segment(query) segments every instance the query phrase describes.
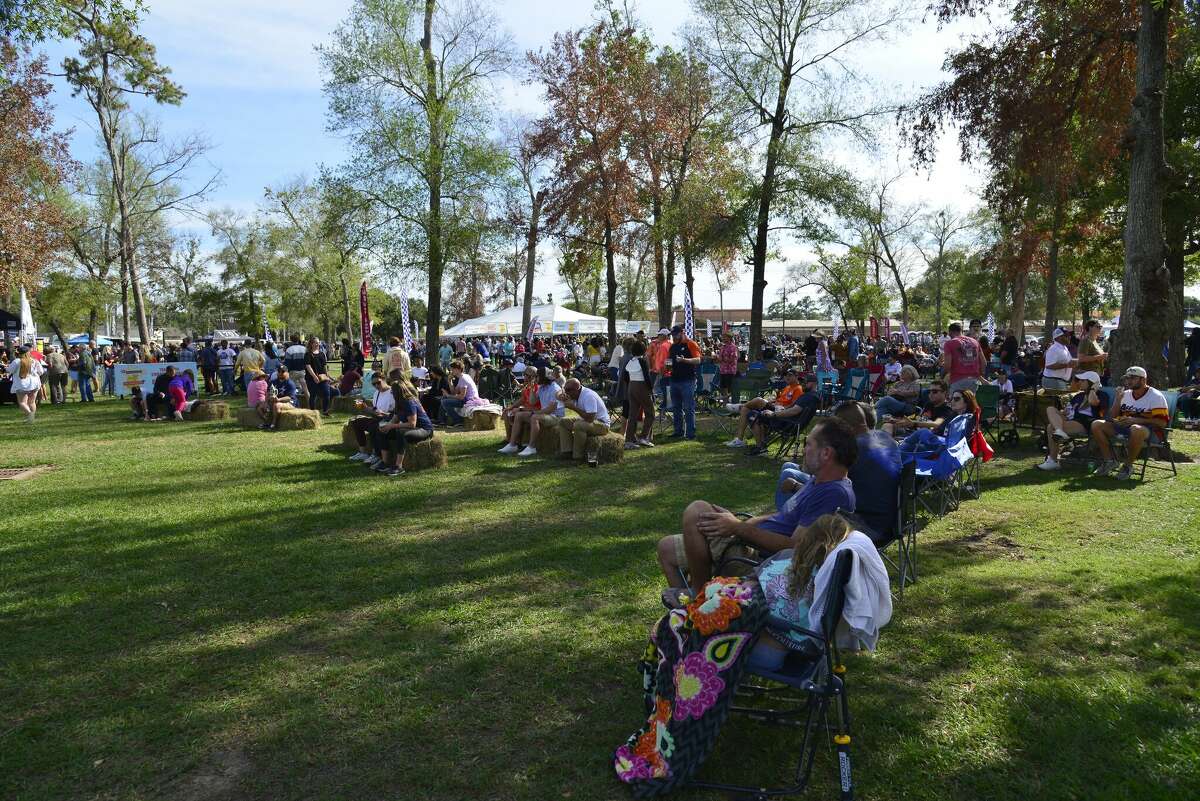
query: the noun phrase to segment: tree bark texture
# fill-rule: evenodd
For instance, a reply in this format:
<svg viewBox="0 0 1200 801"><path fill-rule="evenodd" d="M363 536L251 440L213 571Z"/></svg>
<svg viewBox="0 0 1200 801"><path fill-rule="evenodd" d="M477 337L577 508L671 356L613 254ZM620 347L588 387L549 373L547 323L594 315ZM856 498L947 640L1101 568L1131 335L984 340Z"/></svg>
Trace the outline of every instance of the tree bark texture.
<svg viewBox="0 0 1200 801"><path fill-rule="evenodd" d="M1065 198L1059 195L1056 199L1053 215L1051 235L1048 258L1048 271L1046 283L1046 311L1044 323L1044 341L1048 344L1051 340L1051 335L1057 326L1058 316L1058 285L1060 254L1060 235Z"/></svg>
<svg viewBox="0 0 1200 801"><path fill-rule="evenodd" d="M444 264L442 221L440 208L443 164L444 122L437 82L437 65L432 48L432 29L436 0L426 0L421 45L426 75L426 113L430 137L427 155L426 173L428 186L428 218L426 231L428 242L428 298L426 322L426 353L432 354L437 352L441 321L441 299Z"/></svg>
<svg viewBox="0 0 1200 801"><path fill-rule="evenodd" d="M533 286L535 274L537 250L537 245L539 234L541 208L545 198L545 190L535 193L532 198L530 219L527 230L526 253L526 269L524 289L522 317L522 334L528 331L531 320L531 309L533 301Z"/></svg>
<svg viewBox="0 0 1200 801"><path fill-rule="evenodd" d="M606 272L607 306L606 314L608 326L608 337L610 351L615 348L618 341L616 331L616 308L617 282L616 278L612 223L610 218L605 218L604 240Z"/></svg>

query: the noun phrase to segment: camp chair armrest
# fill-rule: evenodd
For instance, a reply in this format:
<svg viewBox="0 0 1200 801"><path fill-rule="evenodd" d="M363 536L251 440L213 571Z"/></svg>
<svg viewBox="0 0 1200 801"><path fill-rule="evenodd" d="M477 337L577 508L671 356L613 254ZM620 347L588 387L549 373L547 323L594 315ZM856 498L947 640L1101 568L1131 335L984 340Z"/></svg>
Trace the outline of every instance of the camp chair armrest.
<svg viewBox="0 0 1200 801"><path fill-rule="evenodd" d="M776 631L800 634L813 638L823 649L824 639L824 635L820 633L805 627L797 626L786 619L772 613L768 615L767 623L767 627Z"/></svg>

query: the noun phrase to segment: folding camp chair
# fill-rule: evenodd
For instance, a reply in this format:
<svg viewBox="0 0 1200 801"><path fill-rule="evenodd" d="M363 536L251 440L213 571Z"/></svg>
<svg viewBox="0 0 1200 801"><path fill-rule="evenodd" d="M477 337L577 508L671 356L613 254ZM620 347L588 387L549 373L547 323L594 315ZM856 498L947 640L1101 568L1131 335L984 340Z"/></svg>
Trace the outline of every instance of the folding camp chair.
<svg viewBox="0 0 1200 801"><path fill-rule="evenodd" d="M857 368L850 371L844 386L836 393L834 400L838 402L849 401L862 401L866 395L870 377L868 372Z"/></svg>
<svg viewBox="0 0 1200 801"><path fill-rule="evenodd" d="M1144 481L1147 468L1171 472L1172 476L1178 476L1169 440L1169 436L1172 430L1176 414L1179 394L1178 390L1167 390L1162 392L1167 402L1168 423L1166 428L1158 431L1160 442L1146 442L1141 450L1139 464L1138 481ZM1123 453L1128 444L1127 437L1122 435L1112 438L1115 454L1118 450ZM1169 467L1149 463L1152 456L1156 460L1167 461Z"/></svg>
<svg viewBox="0 0 1200 801"><path fill-rule="evenodd" d="M808 635L805 646L789 652L782 667L776 671L748 669L736 691L737 695L732 711L762 722L802 728L798 760L793 783L772 789L758 784L752 786L693 780L690 786L722 791L734 798L762 801L804 793L810 780L816 751L823 736L832 732L832 741L837 753L836 774L842 801L850 801L853 796L850 750L850 716L845 683L846 668L841 662L834 635L844 610L846 584L852 572L854 554L843 550L837 556L825 597L825 610L820 622L820 632L794 626L772 615L768 627ZM770 636L764 631L758 636Z"/></svg>
<svg viewBox="0 0 1200 801"><path fill-rule="evenodd" d="M1089 434L1082 436L1073 436L1059 445L1059 463L1080 463L1085 464L1093 459L1092 439ZM1098 387L1097 389L1104 412L1103 419L1108 419L1112 405L1115 399L1115 390L1110 387ZM1041 445L1043 449L1047 449L1043 438Z"/></svg>
<svg viewBox="0 0 1200 801"><path fill-rule="evenodd" d="M980 410L980 423L984 434L991 442L994 447L1002 445L1019 444L1019 436L1014 415L1005 420L1000 419L1000 388L992 384L981 384L976 391L976 400Z"/></svg>

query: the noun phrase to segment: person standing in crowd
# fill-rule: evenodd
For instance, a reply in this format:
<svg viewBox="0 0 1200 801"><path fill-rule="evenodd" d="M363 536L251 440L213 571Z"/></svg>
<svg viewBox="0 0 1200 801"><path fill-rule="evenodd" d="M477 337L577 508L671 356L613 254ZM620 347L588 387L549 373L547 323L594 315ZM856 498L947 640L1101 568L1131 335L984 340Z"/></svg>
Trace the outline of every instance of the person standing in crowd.
<svg viewBox="0 0 1200 801"><path fill-rule="evenodd" d="M211 342L207 342L197 355L198 362L202 373L206 393L211 396L217 394L218 390L217 377L219 366L219 359L216 346Z"/></svg>
<svg viewBox="0 0 1200 801"><path fill-rule="evenodd" d="M243 347L238 354L235 361L235 373L240 374L243 391L247 386L251 376L258 372L262 372L265 360L264 354L259 348L260 342L247 340Z"/></svg>
<svg viewBox="0 0 1200 801"><path fill-rule="evenodd" d="M398 369L404 376L408 377L412 375L412 367L410 357L402 345L402 340L398 337L393 336L389 340L384 366L389 376Z"/></svg>
<svg viewBox="0 0 1200 801"><path fill-rule="evenodd" d="M1192 329L1186 341L1186 355L1188 366L1188 375L1195 373L1197 369L1200 369L1200 327Z"/></svg>
<svg viewBox="0 0 1200 801"><path fill-rule="evenodd" d="M305 357L305 381L308 392L308 409L315 409L319 400L322 416L328 416L332 400L332 380L328 373L328 360L326 354L321 351L319 339L312 337L308 343L308 351Z"/></svg>
<svg viewBox="0 0 1200 801"><path fill-rule="evenodd" d="M450 363L454 356L454 349L449 341L443 341L438 351L438 361L443 370L448 370Z"/></svg>
<svg viewBox="0 0 1200 801"><path fill-rule="evenodd" d="M234 370L237 352L230 348L228 341L222 340L217 351L222 394L231 397L234 393Z"/></svg>
<svg viewBox="0 0 1200 801"><path fill-rule="evenodd" d="M1067 345L1072 333L1056 327L1052 335L1053 342L1046 351L1042 376L1042 388L1048 390L1068 390L1073 368L1078 363L1072 356Z"/></svg>
<svg viewBox="0 0 1200 801"><path fill-rule="evenodd" d="M685 437L690 440L695 438L695 388L697 368L701 360L699 349L695 342L687 338L681 325L677 325L671 329L672 343L668 350L668 360L667 365L671 370L670 385L674 423L673 438Z"/></svg>
<svg viewBox="0 0 1200 801"><path fill-rule="evenodd" d="M131 342L124 342L121 358L121 364L136 364L139 360L138 353Z"/></svg>
<svg viewBox="0 0 1200 801"><path fill-rule="evenodd" d="M655 414L653 395L649 378L651 374L646 354L646 344L638 339L633 339L630 345L631 357L624 368L627 379L627 390L629 405L625 431L625 448L654 447L652 440L652 433ZM638 422L641 421L641 435L637 434Z"/></svg>
<svg viewBox="0 0 1200 801"><path fill-rule="evenodd" d="M80 402L94 402L93 381L95 377L96 363L89 346L84 345L80 350L79 357L76 364L76 370L80 394Z"/></svg>
<svg viewBox="0 0 1200 801"><path fill-rule="evenodd" d="M25 413L25 422L33 423L36 418L38 399L41 389L41 377L45 369L40 361L33 359L30 346L24 345L19 348L17 358L7 365L7 371L12 381L11 392L16 396L18 408Z"/></svg>
<svg viewBox="0 0 1200 801"><path fill-rule="evenodd" d="M60 352L59 347L51 345L45 361L50 392L50 400L53 405L60 405L66 402L66 391L69 379L67 358Z"/></svg>
<svg viewBox="0 0 1200 801"><path fill-rule="evenodd" d="M102 394L109 396L115 395L115 375L116 355L111 347L105 346L101 352L100 369L103 369L103 377Z"/></svg>
<svg viewBox="0 0 1200 801"><path fill-rule="evenodd" d="M406 473L403 464L406 448L433 437L433 425L419 401L416 389L406 377L399 376L391 383L391 391L394 396L394 409L391 418L377 427L382 460L371 469L395 477Z"/></svg>
<svg viewBox="0 0 1200 801"><path fill-rule="evenodd" d="M1102 326L1098 321L1092 319L1085 321L1083 336L1077 348L1076 371L1093 371L1098 374L1103 372L1107 356L1099 342L1099 338L1102 332Z"/></svg>
<svg viewBox="0 0 1200 801"><path fill-rule="evenodd" d="M183 362L196 362L197 358L197 353L190 338L186 337L182 340L177 356L178 361Z"/></svg>
<svg viewBox="0 0 1200 801"><path fill-rule="evenodd" d="M718 355L719 371L719 384L723 398L727 401L732 397L733 384L738 372L738 350L732 336L725 336Z"/></svg>
<svg viewBox="0 0 1200 801"><path fill-rule="evenodd" d="M951 393L965 389L974 392L982 381L983 359L977 338L963 336L961 324L956 322L949 326L950 338L943 349L942 366Z"/></svg>

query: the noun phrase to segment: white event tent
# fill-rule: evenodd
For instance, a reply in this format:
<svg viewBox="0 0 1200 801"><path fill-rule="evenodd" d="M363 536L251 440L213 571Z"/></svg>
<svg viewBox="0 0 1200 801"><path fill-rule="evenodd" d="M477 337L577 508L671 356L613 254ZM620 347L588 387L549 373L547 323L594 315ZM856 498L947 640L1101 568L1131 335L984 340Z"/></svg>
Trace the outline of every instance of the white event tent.
<svg viewBox="0 0 1200 801"><path fill-rule="evenodd" d="M607 318L582 313L554 304L542 304L531 307L531 318L534 335L575 334L603 334L607 332ZM443 332L441 337L499 335L504 336L522 336L522 306L512 306L483 316L461 322ZM649 331L649 322L617 320L617 333L635 333L639 330Z"/></svg>

